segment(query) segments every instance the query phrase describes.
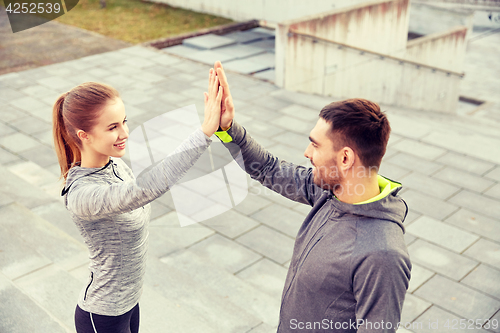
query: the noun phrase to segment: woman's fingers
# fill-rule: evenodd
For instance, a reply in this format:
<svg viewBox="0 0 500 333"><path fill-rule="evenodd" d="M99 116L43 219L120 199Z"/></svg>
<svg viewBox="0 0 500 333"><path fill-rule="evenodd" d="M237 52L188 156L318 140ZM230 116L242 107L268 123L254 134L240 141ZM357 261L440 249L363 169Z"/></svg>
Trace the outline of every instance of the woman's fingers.
<svg viewBox="0 0 500 333"><path fill-rule="evenodd" d="M211 90L212 86L213 86L214 76L216 75L214 69L212 69L214 68L210 69L209 74L209 78L208 91L210 94Z"/></svg>
<svg viewBox="0 0 500 333"><path fill-rule="evenodd" d="M209 111L213 113L215 115L220 115L222 97L223 95L223 88L220 86L219 85L217 94L215 94L215 91L213 95L212 94L212 99L209 101L208 106L210 109Z"/></svg>
<svg viewBox="0 0 500 333"><path fill-rule="evenodd" d="M209 79L208 92L204 92L205 110L205 118L202 127L203 132L208 136L210 136L219 128L220 122L220 118L222 105L222 101L224 96L224 88L221 86L219 86L219 78L218 78L215 70L211 68L209 75Z"/></svg>
<svg viewBox="0 0 500 333"><path fill-rule="evenodd" d="M217 94L219 83L215 70L212 68L209 73L209 78L208 93L204 93L205 99L207 103L211 98L212 100L217 98Z"/></svg>
<svg viewBox="0 0 500 333"><path fill-rule="evenodd" d="M219 90L217 96L217 101L216 99L217 104L219 107L220 110L221 101L222 101L223 92L224 90L222 86L219 86Z"/></svg>
<svg viewBox="0 0 500 333"><path fill-rule="evenodd" d="M214 75L214 79L212 89L212 91L215 99L218 89L219 85L219 81L217 75Z"/></svg>

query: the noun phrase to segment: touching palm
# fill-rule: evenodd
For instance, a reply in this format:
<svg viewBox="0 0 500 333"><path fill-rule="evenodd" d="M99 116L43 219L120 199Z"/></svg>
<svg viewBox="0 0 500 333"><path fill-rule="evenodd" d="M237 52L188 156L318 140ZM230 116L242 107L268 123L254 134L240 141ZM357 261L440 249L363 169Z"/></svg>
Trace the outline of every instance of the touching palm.
<svg viewBox="0 0 500 333"><path fill-rule="evenodd" d="M220 127L224 130L228 129L231 125L235 114L234 106L227 79L221 63L220 61L216 61L214 65L215 70L219 79L220 84L223 88L223 92L221 110L221 114Z"/></svg>

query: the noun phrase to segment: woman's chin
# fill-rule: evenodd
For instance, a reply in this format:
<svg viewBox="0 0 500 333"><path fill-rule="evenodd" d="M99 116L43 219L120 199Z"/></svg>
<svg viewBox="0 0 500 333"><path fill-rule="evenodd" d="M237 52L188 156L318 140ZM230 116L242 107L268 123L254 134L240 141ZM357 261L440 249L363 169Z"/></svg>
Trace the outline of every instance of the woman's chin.
<svg viewBox="0 0 500 333"><path fill-rule="evenodd" d="M112 157L119 158L123 157L126 153L125 149L121 150L118 150L118 152L115 148L115 150L111 156Z"/></svg>

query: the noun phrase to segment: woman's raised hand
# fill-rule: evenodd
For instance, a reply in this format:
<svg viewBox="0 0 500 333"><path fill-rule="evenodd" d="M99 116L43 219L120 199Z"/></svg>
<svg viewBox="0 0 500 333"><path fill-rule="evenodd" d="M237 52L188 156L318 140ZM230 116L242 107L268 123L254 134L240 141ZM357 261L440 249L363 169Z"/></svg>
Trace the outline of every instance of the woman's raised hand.
<svg viewBox="0 0 500 333"><path fill-rule="evenodd" d="M202 131L209 137L213 135L215 131L219 128L221 115L221 104L223 93L223 87L219 85L219 80L214 69L212 68L209 73L209 77L208 94L206 91L204 94L205 110L204 115L205 113L204 121L202 125Z"/></svg>
<svg viewBox="0 0 500 333"><path fill-rule="evenodd" d="M232 124L233 119L235 115L235 110L231 94L229 88L229 86L224 70L220 61L215 61L214 68L220 81L220 84L223 88L222 106L221 113L220 127L224 130L226 130L230 128Z"/></svg>

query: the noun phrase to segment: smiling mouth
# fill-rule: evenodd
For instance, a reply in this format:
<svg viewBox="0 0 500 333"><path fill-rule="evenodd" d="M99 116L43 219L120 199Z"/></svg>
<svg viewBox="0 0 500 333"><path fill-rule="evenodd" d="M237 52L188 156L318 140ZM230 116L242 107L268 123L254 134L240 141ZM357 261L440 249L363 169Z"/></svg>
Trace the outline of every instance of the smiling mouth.
<svg viewBox="0 0 500 333"><path fill-rule="evenodd" d="M113 146L120 148L124 148L125 146L125 142L124 142L120 144L116 144Z"/></svg>

